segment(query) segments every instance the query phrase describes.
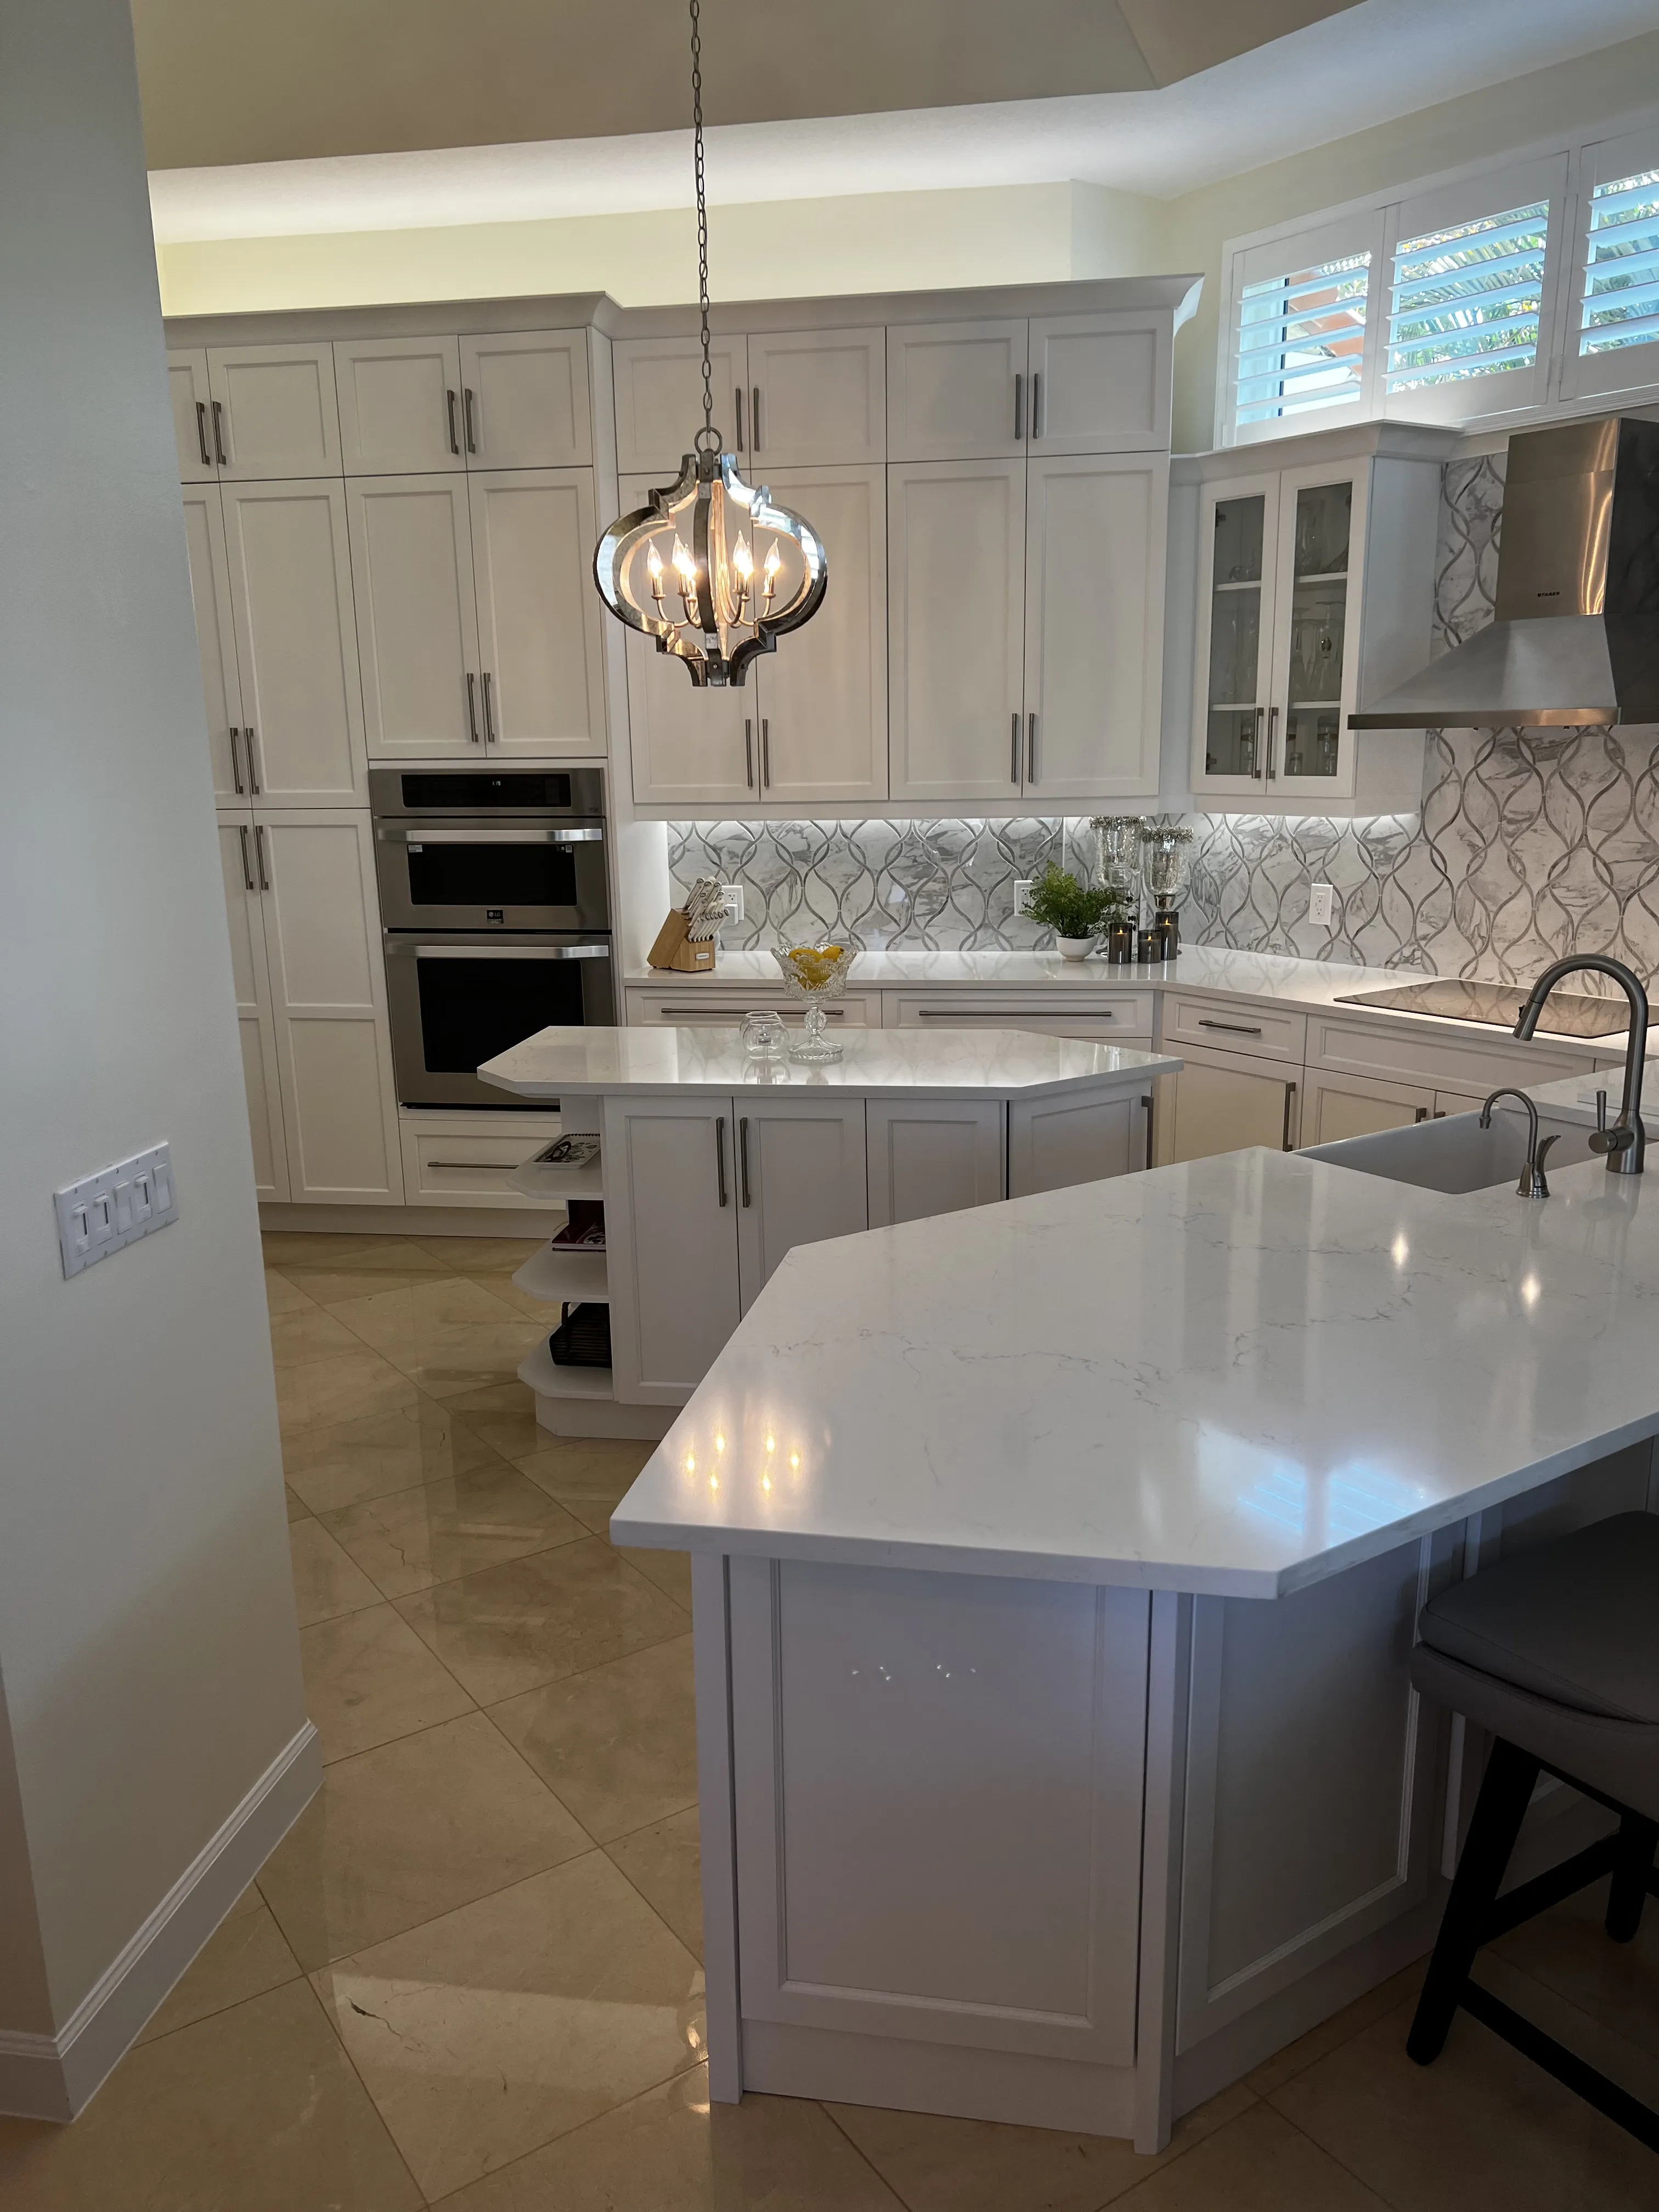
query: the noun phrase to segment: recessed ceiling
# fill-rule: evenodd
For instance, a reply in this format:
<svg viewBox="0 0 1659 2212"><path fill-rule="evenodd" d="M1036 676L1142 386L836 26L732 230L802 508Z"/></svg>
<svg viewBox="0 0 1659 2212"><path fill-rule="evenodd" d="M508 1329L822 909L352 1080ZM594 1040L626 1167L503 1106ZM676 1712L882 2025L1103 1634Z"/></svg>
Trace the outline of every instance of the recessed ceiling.
<svg viewBox="0 0 1659 2212"><path fill-rule="evenodd" d="M1333 13L1280 0L1238 0L1241 21L1295 15L1302 27L1161 85L1150 74L1191 65L1218 0L1119 0L1115 8L1076 0L955 0L953 22L978 15L1056 28L1074 17L1111 31L1080 46L1101 71L1135 25L1139 89L1099 89L1073 72L1066 92L924 99L897 110L842 74L836 99L863 98L864 108L716 124L708 140L709 196L716 204L1079 180L1165 199L1475 90L1659 29L1659 0L1367 0ZM687 102L682 18L674 0L650 0L659 33L635 42L616 27L644 0L574 10L566 3L536 17L605 23L608 59L580 136L560 135L542 120L536 138L456 137L455 115L482 108L481 74L449 58L457 97L447 137L415 147L282 158L257 155L286 111L279 82L263 103L246 89L200 123L201 166L166 167L150 178L155 231L161 242L536 220L682 207L690 201L690 132L646 122L660 112L683 119ZM731 112L723 38L760 0L707 0L709 114ZM318 9L360 28L383 0L289 0L260 19L271 40ZM134 0L143 53L147 30L234 14L205 0ZM427 47L399 40L380 64L412 116L430 58ZM450 9L446 36L465 52L477 13L487 25L532 20L530 0ZM198 80L185 100L170 78L158 121L146 78L146 126L153 148L169 143L167 114L216 105ZM790 51L772 25L772 78L802 81L829 99L797 48L786 74L779 58ZM816 0L820 52L823 23L877 12L867 0ZM951 0L886 0L887 14L938 24ZM416 26L430 20L441 0L407 0L398 14ZM616 81L626 78L631 125L615 127ZM510 100L494 111L501 129L527 127ZM737 70L732 79L757 100L760 78ZM353 97L349 81L328 95L345 114ZM331 76L353 81L368 65L359 58ZM1024 57L1020 83L1048 82ZM771 15L787 15L797 0L772 0ZM1632 82L1632 104L1651 89Z"/></svg>

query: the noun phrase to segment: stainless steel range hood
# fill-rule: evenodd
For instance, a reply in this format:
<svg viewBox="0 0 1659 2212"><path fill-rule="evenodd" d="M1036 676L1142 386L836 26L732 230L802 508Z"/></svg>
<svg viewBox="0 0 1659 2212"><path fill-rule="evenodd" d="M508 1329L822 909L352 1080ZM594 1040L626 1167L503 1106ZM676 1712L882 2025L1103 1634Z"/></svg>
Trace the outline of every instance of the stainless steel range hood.
<svg viewBox="0 0 1659 2212"><path fill-rule="evenodd" d="M1349 716L1353 729L1550 727L1659 722L1659 423L1617 416L1515 434L1510 442L1493 623L1382 697Z"/></svg>

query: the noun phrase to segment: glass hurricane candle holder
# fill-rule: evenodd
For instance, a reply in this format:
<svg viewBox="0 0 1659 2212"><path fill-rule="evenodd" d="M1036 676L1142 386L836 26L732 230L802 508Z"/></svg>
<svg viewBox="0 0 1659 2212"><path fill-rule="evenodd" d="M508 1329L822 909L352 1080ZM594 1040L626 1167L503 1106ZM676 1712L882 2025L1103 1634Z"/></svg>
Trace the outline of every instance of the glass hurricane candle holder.
<svg viewBox="0 0 1659 2212"><path fill-rule="evenodd" d="M806 1006L802 1035L787 1048L790 1060L799 1064L829 1064L843 1059L842 1044L827 1035L824 1001L842 997L854 956L851 949L838 945L774 948L774 955L789 994Z"/></svg>

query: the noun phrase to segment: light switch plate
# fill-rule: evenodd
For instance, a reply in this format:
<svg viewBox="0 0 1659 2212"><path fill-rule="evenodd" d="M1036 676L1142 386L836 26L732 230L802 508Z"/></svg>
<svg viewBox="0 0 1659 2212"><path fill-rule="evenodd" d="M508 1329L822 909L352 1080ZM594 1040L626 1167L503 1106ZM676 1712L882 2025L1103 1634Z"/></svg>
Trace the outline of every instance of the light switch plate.
<svg viewBox="0 0 1659 2212"><path fill-rule="evenodd" d="M724 918L736 923L742 923L744 919L744 888L742 884L721 883L720 889L723 902Z"/></svg>
<svg viewBox="0 0 1659 2212"><path fill-rule="evenodd" d="M1328 925L1333 921L1334 893L1333 886L1328 884L1315 883L1310 889L1309 919L1311 923Z"/></svg>
<svg viewBox="0 0 1659 2212"><path fill-rule="evenodd" d="M53 1193L64 1274L67 1279L178 1218L178 1207L169 1145L164 1143Z"/></svg>
<svg viewBox="0 0 1659 2212"><path fill-rule="evenodd" d="M1016 878L1014 887L1015 915L1024 915L1028 900L1034 886L1035 878Z"/></svg>

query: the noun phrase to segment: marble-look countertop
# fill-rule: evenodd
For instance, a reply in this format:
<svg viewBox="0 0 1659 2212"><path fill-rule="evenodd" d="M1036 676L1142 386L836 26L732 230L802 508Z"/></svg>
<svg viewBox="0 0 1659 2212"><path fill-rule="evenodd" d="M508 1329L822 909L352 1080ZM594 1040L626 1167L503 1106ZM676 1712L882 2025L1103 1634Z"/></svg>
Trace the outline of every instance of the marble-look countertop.
<svg viewBox="0 0 1659 2212"><path fill-rule="evenodd" d="M1550 1200L1524 1200L1511 1188L1449 1197L1295 1156L1255 1149L802 1247L787 1255L619 1507L611 1526L618 1543L1276 1597L1659 1431L1659 1176L1609 1176L1598 1161L1552 1171Z"/></svg>
<svg viewBox="0 0 1659 2212"><path fill-rule="evenodd" d="M1179 1070L1180 1058L1012 1029L927 1031L851 1028L833 1033L844 1057L830 1063L757 1062L745 1054L734 1027L547 1027L478 1067L480 1079L528 1098L674 1090L725 1095L739 1089L835 1091L872 1097L1004 1097L1050 1094L1080 1082L1146 1080Z"/></svg>
<svg viewBox="0 0 1659 2212"><path fill-rule="evenodd" d="M1184 946L1170 963L1114 966L1097 956L1073 963L1054 951L860 951L849 976L848 988L966 988L1018 989L1059 1000L1063 994L1128 988L1195 990L1262 1005L1336 1012L1357 1021L1428 1030L1440 1036L1481 1040L1500 1048L1512 1042L1508 1031L1496 1027L1391 1009L1342 1005L1347 995L1416 979L1418 974L1220 947ZM623 977L629 986L757 986L758 1004L770 1004L779 993L777 965L768 950L721 951L717 967L703 978L641 969ZM1623 1052L1623 1034L1592 1039L1565 1036L1540 1025L1536 1042L1592 1060Z"/></svg>

